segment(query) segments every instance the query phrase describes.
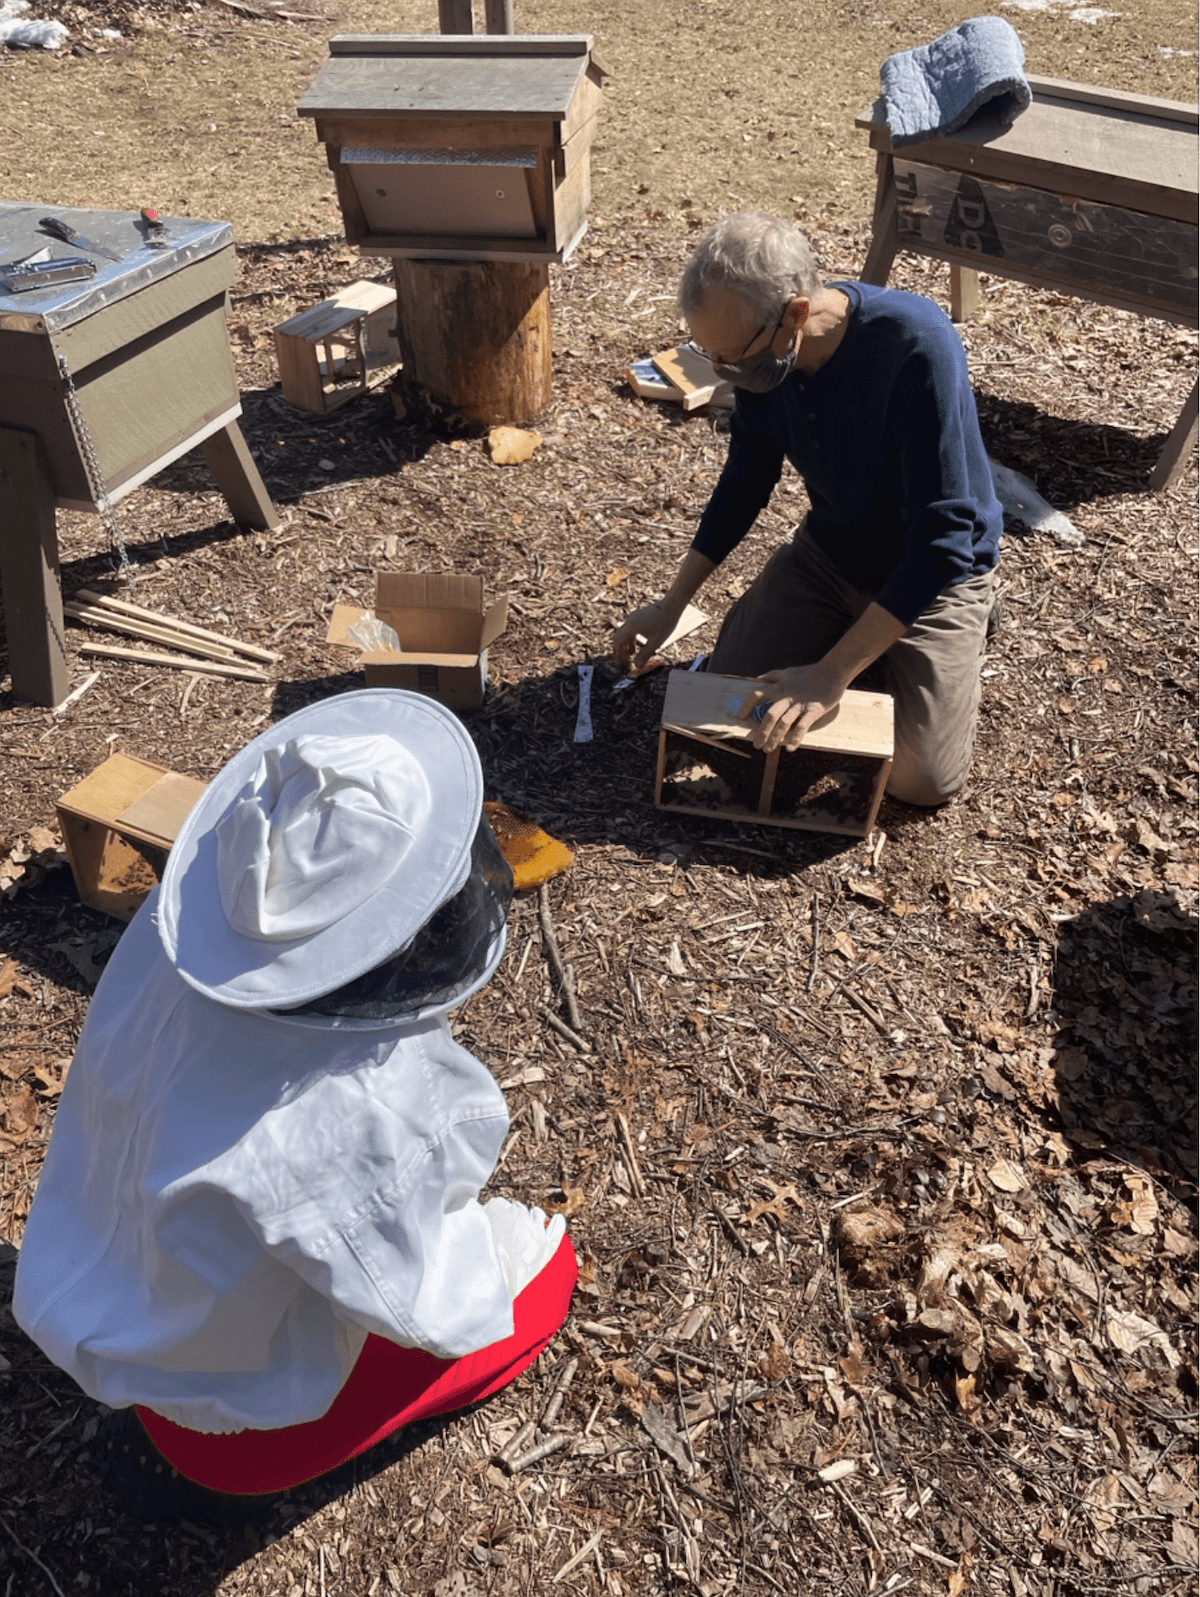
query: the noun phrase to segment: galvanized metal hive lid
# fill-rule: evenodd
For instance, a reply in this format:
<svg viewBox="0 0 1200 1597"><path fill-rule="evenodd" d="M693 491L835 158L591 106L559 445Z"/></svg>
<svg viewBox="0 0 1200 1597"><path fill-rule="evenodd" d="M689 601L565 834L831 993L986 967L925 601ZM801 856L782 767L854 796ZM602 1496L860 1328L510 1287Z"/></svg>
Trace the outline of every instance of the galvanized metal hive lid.
<svg viewBox="0 0 1200 1597"><path fill-rule="evenodd" d="M233 225L220 221L164 217L166 247L149 248L137 212L68 207L46 202L0 202L0 265L10 265L49 245L53 256L93 259L97 269L92 278L23 293L0 292L0 330L53 333L81 321L92 314L232 244ZM49 216L59 219L78 234L121 256L114 261L80 246L58 240L39 227L40 219Z"/></svg>
<svg viewBox="0 0 1200 1597"><path fill-rule="evenodd" d="M330 40L331 55L298 105L299 115L398 113L434 115L472 114L520 117L565 117L581 78L593 62L590 35L445 36L441 35L348 35Z"/></svg>

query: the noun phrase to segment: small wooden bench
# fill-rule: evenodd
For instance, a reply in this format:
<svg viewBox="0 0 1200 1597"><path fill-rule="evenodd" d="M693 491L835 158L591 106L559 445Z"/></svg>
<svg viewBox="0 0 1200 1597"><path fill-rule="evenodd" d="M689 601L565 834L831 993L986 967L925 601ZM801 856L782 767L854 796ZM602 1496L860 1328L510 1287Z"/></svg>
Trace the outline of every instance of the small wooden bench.
<svg viewBox="0 0 1200 1597"><path fill-rule="evenodd" d="M952 316L964 320L977 308L979 269L1184 325L1197 326L1200 109L1195 105L1030 75L1033 103L1005 130L983 112L957 133L893 150L882 97L856 119L877 152L877 184L872 241L861 279L884 284L901 248L950 262L952 269ZM1183 469L1197 434L1197 389L1195 385L1148 481L1153 490L1169 486Z"/></svg>

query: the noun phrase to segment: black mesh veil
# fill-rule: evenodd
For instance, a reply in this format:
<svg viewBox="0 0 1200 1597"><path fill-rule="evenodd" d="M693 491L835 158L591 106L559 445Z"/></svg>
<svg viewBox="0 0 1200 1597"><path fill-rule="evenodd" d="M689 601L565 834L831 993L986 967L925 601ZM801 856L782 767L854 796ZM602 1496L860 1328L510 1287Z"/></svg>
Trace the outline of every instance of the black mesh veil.
<svg viewBox="0 0 1200 1597"><path fill-rule="evenodd" d="M382 1020L448 1004L457 996L476 984L485 971L496 940L504 924L513 892L513 876L485 815L481 816L472 846L470 875L462 889L438 909L406 947L379 966L330 993L285 1013L295 1016L311 1015L359 1020Z"/></svg>

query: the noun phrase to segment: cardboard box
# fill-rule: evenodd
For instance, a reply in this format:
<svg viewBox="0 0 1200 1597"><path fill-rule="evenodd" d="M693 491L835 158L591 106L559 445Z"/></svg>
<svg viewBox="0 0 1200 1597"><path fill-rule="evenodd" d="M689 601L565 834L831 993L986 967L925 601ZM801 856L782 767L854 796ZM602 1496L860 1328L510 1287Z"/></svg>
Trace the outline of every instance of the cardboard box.
<svg viewBox="0 0 1200 1597"><path fill-rule="evenodd" d="M776 750L768 755L752 746L754 723L738 719L737 710L751 687L762 685L754 679L675 670L670 675L662 716L655 794L656 807L676 813L715 816L763 824L860 836L870 834L891 767L894 749L893 702L889 695L848 690L834 710L807 734L800 748L791 752Z"/></svg>
<svg viewBox="0 0 1200 1597"><path fill-rule="evenodd" d="M161 877L166 858L186 816L203 793L207 784L132 755L116 752L56 803L58 818L79 896L86 905L129 921Z"/></svg>
<svg viewBox="0 0 1200 1597"><path fill-rule="evenodd" d="M479 707L486 691L487 649L507 628L508 598L504 596L485 608L483 578L467 575L377 571L374 615L394 629L401 641L401 649L359 653L367 685L408 689L428 694L453 709ZM348 632L369 612L356 606L336 605L325 641L357 649Z"/></svg>

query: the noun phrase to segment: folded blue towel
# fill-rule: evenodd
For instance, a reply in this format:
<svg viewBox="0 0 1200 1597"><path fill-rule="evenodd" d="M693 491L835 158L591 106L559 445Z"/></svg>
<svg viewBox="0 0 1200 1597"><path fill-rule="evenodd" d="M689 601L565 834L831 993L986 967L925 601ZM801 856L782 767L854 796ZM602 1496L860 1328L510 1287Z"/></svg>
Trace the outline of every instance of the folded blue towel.
<svg viewBox="0 0 1200 1597"><path fill-rule="evenodd" d="M892 144L894 148L958 130L986 103L997 116L999 127L1008 127L1031 102L1031 91L1022 69L1025 59L1021 40L1010 22L993 15L970 19L924 46L892 55L882 64L881 77Z"/></svg>

